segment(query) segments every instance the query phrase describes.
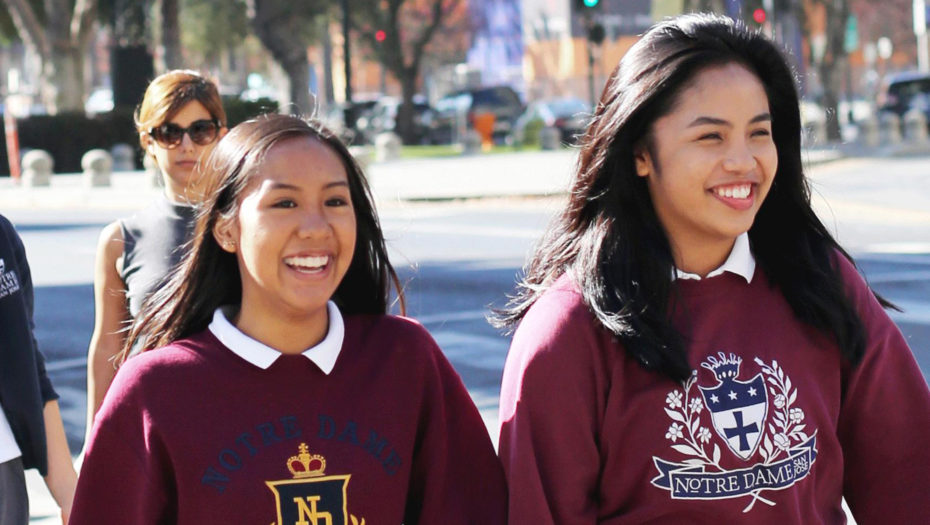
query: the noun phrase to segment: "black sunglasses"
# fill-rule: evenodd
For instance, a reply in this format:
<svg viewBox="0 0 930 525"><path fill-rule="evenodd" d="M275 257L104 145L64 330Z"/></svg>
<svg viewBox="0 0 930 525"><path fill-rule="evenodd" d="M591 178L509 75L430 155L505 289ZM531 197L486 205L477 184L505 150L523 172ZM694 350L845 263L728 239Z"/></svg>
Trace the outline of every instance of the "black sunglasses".
<svg viewBox="0 0 930 525"><path fill-rule="evenodd" d="M170 149L175 147L182 142L184 134L188 134L190 138L195 144L203 146L211 143L217 138L219 130L219 122L214 119L210 120L204 119L193 121L188 128L183 128L173 123L166 123L150 130L149 133L158 144L165 148Z"/></svg>

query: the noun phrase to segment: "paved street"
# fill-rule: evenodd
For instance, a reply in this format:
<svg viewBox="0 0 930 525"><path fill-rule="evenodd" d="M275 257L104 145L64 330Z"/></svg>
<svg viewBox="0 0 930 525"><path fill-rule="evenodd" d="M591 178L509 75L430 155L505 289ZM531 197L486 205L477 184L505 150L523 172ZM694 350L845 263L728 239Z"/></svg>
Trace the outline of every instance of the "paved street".
<svg viewBox="0 0 930 525"><path fill-rule="evenodd" d="M511 197L460 201L398 201L397 197L424 199L451 197L454 190L469 196L494 194L493 179L537 180L531 195L559 192L565 183L556 170L567 170L571 159L565 154L541 159L550 169L530 168L530 173L514 173L514 159L485 162L468 187L453 161L445 161L446 169L437 163L401 163L373 169L373 183L393 260L406 284L409 314L425 324L459 371L482 412L492 436L496 437L499 382L508 342L484 321L490 305L502 305L534 240L538 238L559 202L559 197L517 198L519 188L498 192ZM926 158L845 159L812 169L816 208L859 261L874 288L906 310L892 315L909 340L926 377L930 377L930 196L930 176ZM13 206L0 198L0 211L12 219L25 240L36 286L36 323L39 342L48 359L49 371L62 397L62 410L72 451L78 451L83 437L85 356L93 321L93 260L97 234L108 221L125 214L134 201L128 199L105 206L54 206L39 210ZM46 499L33 512L37 519L55 512ZM430 180L447 194L429 194ZM405 174L418 182L404 186L402 178Z"/></svg>

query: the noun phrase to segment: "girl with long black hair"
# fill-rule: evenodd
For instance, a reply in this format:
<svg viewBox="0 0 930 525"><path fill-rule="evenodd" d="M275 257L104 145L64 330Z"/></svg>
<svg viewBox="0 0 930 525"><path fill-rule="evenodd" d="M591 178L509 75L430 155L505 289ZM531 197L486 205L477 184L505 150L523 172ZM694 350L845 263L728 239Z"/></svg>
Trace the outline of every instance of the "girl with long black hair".
<svg viewBox="0 0 930 525"><path fill-rule="evenodd" d="M126 340L124 355L137 344L144 351L122 364L96 418L80 477L70 524L322 523L356 525L383 523L504 524L507 497L502 471L483 422L460 379L424 327L408 319L387 315L391 287L402 297L364 176L344 145L327 130L294 117L275 115L240 124L221 140L205 164L206 198L195 227L193 242L172 279L146 302Z"/></svg>
<svg viewBox="0 0 930 525"><path fill-rule="evenodd" d="M498 319L503 326L517 326L502 384L500 452L510 487L511 524L652 523L844 523L844 495L859 523L930 523L930 500L925 496L930 454L924 442L930 431L930 393L905 341L853 264L812 210L801 158L799 103L792 72L775 44L731 19L688 14L656 25L627 53L609 79L584 140L567 204L537 247L515 298Z"/></svg>

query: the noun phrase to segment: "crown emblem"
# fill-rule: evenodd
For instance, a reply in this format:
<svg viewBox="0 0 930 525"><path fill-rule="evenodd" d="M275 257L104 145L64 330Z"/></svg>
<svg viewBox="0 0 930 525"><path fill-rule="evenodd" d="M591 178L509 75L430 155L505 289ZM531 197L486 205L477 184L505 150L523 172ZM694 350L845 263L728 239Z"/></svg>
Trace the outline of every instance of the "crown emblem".
<svg viewBox="0 0 930 525"><path fill-rule="evenodd" d="M709 355L706 362L701 363L701 366L713 372L718 380L722 382L735 379L739 373L739 369L742 359L731 353L728 357L722 352L718 352L719 359Z"/></svg>
<svg viewBox="0 0 930 525"><path fill-rule="evenodd" d="M299 454L295 456L291 456L287 461L287 467L295 479L323 476L326 464L324 457L316 454L311 455L307 446L304 442L299 445Z"/></svg>

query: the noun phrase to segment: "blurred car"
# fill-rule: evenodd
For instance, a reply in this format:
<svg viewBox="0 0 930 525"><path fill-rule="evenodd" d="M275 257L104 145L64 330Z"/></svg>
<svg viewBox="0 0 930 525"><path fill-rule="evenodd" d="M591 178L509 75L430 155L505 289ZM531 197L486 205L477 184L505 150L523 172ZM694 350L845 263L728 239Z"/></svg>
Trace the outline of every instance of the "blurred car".
<svg viewBox="0 0 930 525"><path fill-rule="evenodd" d="M509 137L516 119L523 113L524 107L518 94L510 86L490 86L458 90L443 97L435 104L435 114L430 127L430 142L434 144L451 143L462 139L461 132L473 128L476 116L483 113L491 113L495 117L492 134L494 141L498 143L505 142Z"/></svg>
<svg viewBox="0 0 930 525"><path fill-rule="evenodd" d="M881 111L893 112L903 119L905 113L913 108L921 109L930 121L930 73L914 72L906 72L887 76L883 84L883 88L879 95L878 104Z"/></svg>
<svg viewBox="0 0 930 525"><path fill-rule="evenodd" d="M383 97L376 102L367 118L366 136L368 141L372 142L378 133L387 132L396 132L396 120L399 109L403 101L397 97ZM413 120L413 139L415 143L422 144L429 142L430 125L433 119L434 111L423 96L418 95L413 98L414 111Z"/></svg>
<svg viewBox="0 0 930 525"><path fill-rule="evenodd" d="M570 97L563 98L542 99L529 104L524 112L516 121L514 125L514 140L520 144L534 144L539 142L539 133L543 127L554 127L559 130L561 142L565 144L573 144L577 143L579 136L583 134L592 115L591 106L581 99Z"/></svg>
<svg viewBox="0 0 930 525"><path fill-rule="evenodd" d="M371 116L371 112L378 101L377 97L369 99L354 100L351 106L356 122L355 130L348 129L345 123L345 115L347 107L346 103L339 103L332 106L322 119L323 123L332 131L349 144L359 144L366 143L370 134L368 132L369 120Z"/></svg>
<svg viewBox="0 0 930 525"><path fill-rule="evenodd" d="M91 116L108 112L114 110L114 102L112 89L108 88L96 88L91 92L86 101L84 106L86 115Z"/></svg>

